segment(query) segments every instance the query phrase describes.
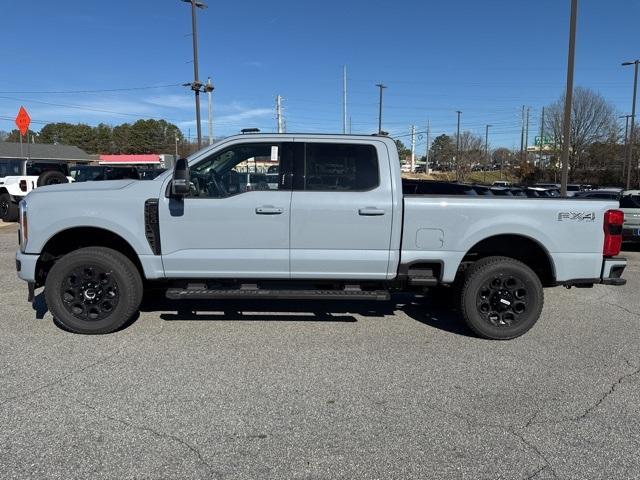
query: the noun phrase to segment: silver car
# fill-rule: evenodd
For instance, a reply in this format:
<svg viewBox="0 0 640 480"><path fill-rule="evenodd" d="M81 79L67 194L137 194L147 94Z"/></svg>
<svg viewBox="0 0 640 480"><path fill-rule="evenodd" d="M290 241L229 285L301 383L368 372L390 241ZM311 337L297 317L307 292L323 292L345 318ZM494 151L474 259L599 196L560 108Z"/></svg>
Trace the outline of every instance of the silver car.
<svg viewBox="0 0 640 480"><path fill-rule="evenodd" d="M640 242L640 190L629 190L622 192L620 199L620 208L624 213L623 236L623 242Z"/></svg>

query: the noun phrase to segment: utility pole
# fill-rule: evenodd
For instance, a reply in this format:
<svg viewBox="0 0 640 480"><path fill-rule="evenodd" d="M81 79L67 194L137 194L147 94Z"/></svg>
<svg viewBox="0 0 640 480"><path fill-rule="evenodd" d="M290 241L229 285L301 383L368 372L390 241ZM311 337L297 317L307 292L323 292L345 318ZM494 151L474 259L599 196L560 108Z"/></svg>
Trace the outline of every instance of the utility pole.
<svg viewBox="0 0 640 480"><path fill-rule="evenodd" d="M383 95L383 89L387 88L384 84L380 83L375 85L379 88L379 106L378 127L378 134L382 134L382 117Z"/></svg>
<svg viewBox="0 0 640 480"><path fill-rule="evenodd" d="M456 175L456 179L458 179L459 175L459 164L460 142L460 123L461 111L456 111L457 115L457 123L456 146L456 157L455 161Z"/></svg>
<svg viewBox="0 0 640 480"><path fill-rule="evenodd" d="M426 138L426 152L425 159L426 157L425 173L430 173L429 170L430 170L429 166L430 144L430 122L429 119L427 123Z"/></svg>
<svg viewBox="0 0 640 480"><path fill-rule="evenodd" d="M178 148L178 136L176 132L175 137L175 151L176 161L179 157Z"/></svg>
<svg viewBox="0 0 640 480"><path fill-rule="evenodd" d="M527 107L526 112L526 117L525 138L525 159L528 163L528 145L529 125L529 107Z"/></svg>
<svg viewBox="0 0 640 480"><path fill-rule="evenodd" d="M208 77L208 81L203 90L208 94L208 125L209 141L209 145L213 145L213 114L212 93L214 89L210 77Z"/></svg>
<svg viewBox="0 0 640 480"><path fill-rule="evenodd" d="M347 67L345 64L343 67L343 134L347 134Z"/></svg>
<svg viewBox="0 0 640 480"><path fill-rule="evenodd" d="M566 196L567 192L569 157L569 150L571 129L571 114L572 106L573 84L575 53L575 46L577 18L578 0L571 0L571 7L570 30L567 70L567 80L565 97L562 148L562 166L561 189L561 196Z"/></svg>
<svg viewBox="0 0 640 480"><path fill-rule="evenodd" d="M525 118L525 107L523 104L522 109L521 134L520 153L520 160L522 164L524 160L523 152L524 144L524 138Z"/></svg>
<svg viewBox="0 0 640 480"><path fill-rule="evenodd" d="M485 184L486 182L486 171L489 163L488 142L488 137L489 129L492 125L488 124L486 125L485 134L485 166L483 170L483 180Z"/></svg>
<svg viewBox="0 0 640 480"><path fill-rule="evenodd" d="M415 170L415 152L416 144L415 137L416 129L415 125L411 125L411 163L410 168L412 174Z"/></svg>
<svg viewBox="0 0 640 480"><path fill-rule="evenodd" d="M279 95L277 95L276 100L276 106L277 128L277 132L280 133L284 133L283 129L282 108L282 97Z"/></svg>
<svg viewBox="0 0 640 480"><path fill-rule="evenodd" d="M634 74L633 97L632 101L631 124L627 152L627 176L626 189L629 190L631 181L631 165L633 156L633 152L635 140L635 122L636 100L637 93L638 71L638 65L640 61L637 59L631 62L624 62L622 66L634 65Z"/></svg>
<svg viewBox="0 0 640 480"><path fill-rule="evenodd" d="M539 166L541 167L543 164L543 152L544 134L545 108L543 105L541 115L540 136L539 160Z"/></svg>
<svg viewBox="0 0 640 480"><path fill-rule="evenodd" d="M200 98L199 98L202 85L199 80L198 65L198 52L197 35L196 12L196 8L204 9L208 6L201 1L191 0L182 0L182 1L191 5L192 21L193 58L194 72L194 81L189 85L194 92L195 96L196 124L197 128L197 139L198 149L201 149L202 140L201 129L200 106Z"/></svg>

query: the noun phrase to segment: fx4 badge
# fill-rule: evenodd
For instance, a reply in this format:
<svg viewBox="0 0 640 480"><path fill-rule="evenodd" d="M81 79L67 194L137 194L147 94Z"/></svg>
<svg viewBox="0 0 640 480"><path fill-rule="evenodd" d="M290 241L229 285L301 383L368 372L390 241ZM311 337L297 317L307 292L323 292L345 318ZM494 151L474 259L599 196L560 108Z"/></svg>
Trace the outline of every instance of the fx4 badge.
<svg viewBox="0 0 640 480"><path fill-rule="evenodd" d="M557 217L557 221L570 221L587 222L591 222L595 221L596 217L595 212L559 212Z"/></svg>

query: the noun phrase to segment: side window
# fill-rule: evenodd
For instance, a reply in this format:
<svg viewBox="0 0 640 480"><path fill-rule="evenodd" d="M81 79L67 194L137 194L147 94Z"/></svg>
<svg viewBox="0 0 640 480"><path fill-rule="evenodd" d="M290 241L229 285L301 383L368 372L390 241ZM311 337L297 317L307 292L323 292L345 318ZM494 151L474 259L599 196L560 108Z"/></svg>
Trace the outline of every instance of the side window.
<svg viewBox="0 0 640 480"><path fill-rule="evenodd" d="M210 198L223 198L256 190L263 191L283 189L279 182L280 176L280 157L282 148L280 144L266 143L252 143L235 145L216 153L190 168L191 192L191 197Z"/></svg>
<svg viewBox="0 0 640 480"><path fill-rule="evenodd" d="M302 182L298 182L298 189L309 191L365 191L373 189L379 185L379 170L376 149L372 145L349 144L312 143L306 143L303 169Z"/></svg>

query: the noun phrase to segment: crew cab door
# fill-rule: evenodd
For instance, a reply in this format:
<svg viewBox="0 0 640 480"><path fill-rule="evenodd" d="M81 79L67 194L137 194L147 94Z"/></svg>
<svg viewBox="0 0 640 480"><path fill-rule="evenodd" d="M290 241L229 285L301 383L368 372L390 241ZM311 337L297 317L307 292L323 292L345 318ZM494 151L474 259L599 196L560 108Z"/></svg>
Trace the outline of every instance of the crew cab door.
<svg viewBox="0 0 640 480"><path fill-rule="evenodd" d="M294 161L294 175L291 218L291 278L358 279L387 279L393 217L393 202L388 154L382 142L351 141L347 143L318 139L301 142L296 139Z"/></svg>
<svg viewBox="0 0 640 480"><path fill-rule="evenodd" d="M190 164L191 193L183 199L160 198L160 230L162 257L165 275L170 278L289 278L289 232L291 195L290 180L290 143L279 141L274 142L246 140L224 146L202 159ZM278 175L277 182L271 181L267 174Z"/></svg>

